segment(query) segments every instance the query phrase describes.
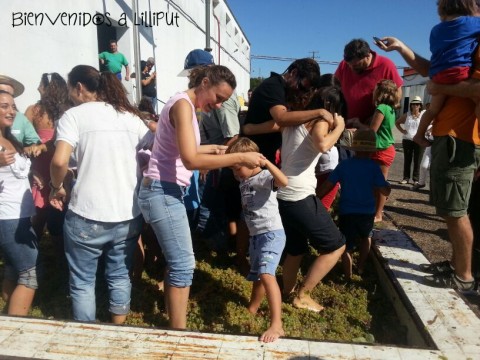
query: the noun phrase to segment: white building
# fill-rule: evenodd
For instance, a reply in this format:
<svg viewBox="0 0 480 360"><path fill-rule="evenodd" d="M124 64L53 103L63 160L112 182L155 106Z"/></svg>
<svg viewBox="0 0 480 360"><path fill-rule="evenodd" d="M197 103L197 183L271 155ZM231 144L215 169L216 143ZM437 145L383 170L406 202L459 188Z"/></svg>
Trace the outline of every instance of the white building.
<svg viewBox="0 0 480 360"><path fill-rule="evenodd" d="M127 58L132 72L138 71L136 59L145 60L149 57L154 57L156 61L158 102L159 110L174 92L186 89L188 79L176 76L182 70L186 55L193 49L211 48L216 64L228 66L237 77L237 94L246 98L250 79L250 44L227 4L225 0L23 0L2 0L2 9L0 13L0 24L2 31L3 49L0 58L0 73L13 77L25 84L26 92L15 100L20 110L40 99L37 89L42 73L56 72L65 77L75 65L86 64L99 68L98 53L107 51L110 39L118 39L118 48ZM135 97L135 80L123 81L133 100ZM135 33L138 29L139 57L135 57ZM134 15L132 9L138 1L138 12Z"/></svg>

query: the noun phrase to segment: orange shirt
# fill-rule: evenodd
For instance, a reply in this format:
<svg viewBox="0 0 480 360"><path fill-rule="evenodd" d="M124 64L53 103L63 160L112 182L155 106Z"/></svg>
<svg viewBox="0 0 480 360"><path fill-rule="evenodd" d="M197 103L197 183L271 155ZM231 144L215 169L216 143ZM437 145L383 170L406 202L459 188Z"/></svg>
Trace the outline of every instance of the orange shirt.
<svg viewBox="0 0 480 360"><path fill-rule="evenodd" d="M433 123L432 132L433 136L443 136L450 135L461 140L478 145L480 145L479 122L475 115L475 103L471 100L467 98L453 97L448 97L439 113Z"/></svg>

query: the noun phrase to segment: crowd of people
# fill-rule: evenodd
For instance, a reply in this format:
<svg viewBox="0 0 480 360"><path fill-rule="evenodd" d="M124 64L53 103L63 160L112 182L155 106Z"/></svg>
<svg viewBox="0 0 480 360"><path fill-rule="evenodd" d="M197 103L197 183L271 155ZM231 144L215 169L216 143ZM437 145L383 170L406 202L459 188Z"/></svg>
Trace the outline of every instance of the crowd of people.
<svg viewBox="0 0 480 360"><path fill-rule="evenodd" d="M149 227L165 263L164 295L170 328L186 329L188 301L195 267L194 238L204 238L215 252L235 249L238 268L253 284L248 311L255 314L266 295L272 323L259 339L269 343L284 335L281 313L281 301L288 301L296 308L319 312L324 308L310 293L340 260L347 278L363 273L371 246L371 233L375 222L383 221L383 209L391 190L387 175L395 157L394 125L403 133L405 164L402 184L412 180L415 190L425 186L425 168L431 167L431 197L438 214L445 218L453 250L452 261L421 265L427 285L470 291L475 285L471 267L473 234L467 211L470 192L480 161L480 143L476 113L477 80L461 78L441 85L436 73L452 67L432 58L436 68L427 89L435 95L432 124L423 121L423 100L418 96L411 100L408 113L397 116L403 82L393 62L373 51L364 39L354 39L345 46L343 60L334 74L320 75L319 63L309 58L295 60L282 74L273 73L249 94L246 117L240 121L235 76L226 66L215 65L211 53L197 49L188 54L181 74L188 77L188 88L171 96L158 116L152 103L156 96L153 57L142 63L142 85L148 90L138 107L131 104L120 81L122 65L126 67L125 81L129 78L128 64L112 41L110 51L99 56L111 70L102 72L86 64L73 67L66 82L58 73L43 73L39 86L40 100L26 109L24 117L16 108L14 99L24 91L23 85L11 77L0 75L0 246L5 266L2 294L8 305L8 315L28 315L42 271L38 244L47 229L59 253L58 259L67 263L74 320L96 321L95 284L100 258L108 288L110 320L118 325L125 321L130 309L132 276L138 276L134 261L143 259L148 236L141 230ZM431 64L393 36L377 39L376 45L384 51L398 51L413 68L427 76ZM458 0L453 11L449 0L440 0L438 7L444 23L478 15L476 1ZM318 253L302 281L298 283L299 268L311 245ZM330 213L337 192L339 220L336 224ZM428 146L427 165L421 159L424 146ZM276 270L282 264L281 282L277 283ZM360 250L356 265L352 252ZM460 67L480 66L466 62ZM340 146L342 137L350 140Z"/></svg>

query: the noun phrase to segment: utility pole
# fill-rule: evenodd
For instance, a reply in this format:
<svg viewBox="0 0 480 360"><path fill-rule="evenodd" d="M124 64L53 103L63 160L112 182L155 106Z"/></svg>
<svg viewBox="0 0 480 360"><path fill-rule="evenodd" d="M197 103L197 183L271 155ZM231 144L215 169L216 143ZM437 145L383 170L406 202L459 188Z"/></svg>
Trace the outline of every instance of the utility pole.
<svg viewBox="0 0 480 360"><path fill-rule="evenodd" d="M320 51L310 51L312 54L312 59L313 59L317 58L315 57L315 53L318 53Z"/></svg>

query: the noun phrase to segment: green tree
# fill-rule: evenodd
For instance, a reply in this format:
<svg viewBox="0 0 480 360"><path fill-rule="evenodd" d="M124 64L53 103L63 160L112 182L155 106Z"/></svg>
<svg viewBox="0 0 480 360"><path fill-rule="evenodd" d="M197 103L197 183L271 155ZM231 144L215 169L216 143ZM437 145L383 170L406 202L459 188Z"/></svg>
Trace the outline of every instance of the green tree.
<svg viewBox="0 0 480 360"><path fill-rule="evenodd" d="M264 79L263 77L258 77L254 78L251 78L250 81L250 88L253 89L257 87Z"/></svg>

